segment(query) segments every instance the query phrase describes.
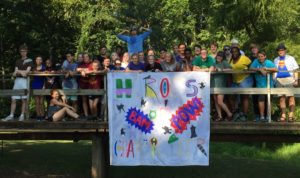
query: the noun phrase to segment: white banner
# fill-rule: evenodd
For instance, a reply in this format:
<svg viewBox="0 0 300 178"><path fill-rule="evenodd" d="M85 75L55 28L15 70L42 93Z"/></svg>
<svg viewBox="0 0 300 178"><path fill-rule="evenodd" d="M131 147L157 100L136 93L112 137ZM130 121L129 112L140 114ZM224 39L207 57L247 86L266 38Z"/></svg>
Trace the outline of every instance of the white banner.
<svg viewBox="0 0 300 178"><path fill-rule="evenodd" d="M189 72L147 73L124 73L112 72L107 74L108 88L109 132L110 136L110 161L111 165L152 165L167 166L190 165L209 165L209 159L210 114L210 74L205 72Z"/></svg>

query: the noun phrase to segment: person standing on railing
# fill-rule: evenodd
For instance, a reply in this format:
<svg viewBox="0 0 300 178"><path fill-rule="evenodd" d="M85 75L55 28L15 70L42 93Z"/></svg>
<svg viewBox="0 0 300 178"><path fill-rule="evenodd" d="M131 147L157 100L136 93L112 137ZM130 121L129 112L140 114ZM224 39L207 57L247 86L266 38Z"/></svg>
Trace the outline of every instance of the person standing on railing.
<svg viewBox="0 0 300 178"><path fill-rule="evenodd" d="M226 112L227 116L225 120L229 121L233 120L232 119L233 114L230 111L227 106L224 102L224 95L222 94L216 94L212 97L214 97L215 105L217 111L218 117L215 121L222 121L224 120L222 116L222 109ZM232 70L232 68L230 64L229 64L227 60L224 60L225 55L223 51L219 51L216 56L216 58L215 71L219 72L230 71ZM219 73L211 76L211 87L214 88L214 87L221 88L225 88L227 85L227 80L228 76L227 74L223 74Z"/></svg>
<svg viewBox="0 0 300 178"><path fill-rule="evenodd" d="M66 60L63 62L62 67L62 72L65 73L65 76L62 82L62 88L65 90L74 89L78 89L78 85L76 77L74 75L76 74L76 70L78 66L77 62L74 61L74 54L71 52L67 52L66 55ZM66 98L69 102L70 100L73 107L73 109L74 107L76 112L77 110L77 96L73 96L75 95L71 96L67 96Z"/></svg>
<svg viewBox="0 0 300 178"><path fill-rule="evenodd" d="M235 88L252 88L253 84L253 79L251 75L243 73L243 71L248 70L249 67L251 63L251 60L246 56L241 54L240 49L237 47L232 47L231 49L232 57L230 61L233 71L239 71L242 73L233 74L233 80L232 87ZM245 121L247 120L247 116L249 107L249 95L243 95L241 96L242 100L242 110L241 112L237 112L238 110L238 106L236 102L237 100L233 97L231 97L231 106L235 107L235 113L232 120L236 121L238 120Z"/></svg>
<svg viewBox="0 0 300 178"><path fill-rule="evenodd" d="M146 28L142 27L141 26L140 31L145 30L143 33L138 35L138 29L135 27L133 27L129 30L131 31L125 30L124 30L116 36L119 38L119 39L127 43L128 51L128 52L131 56L134 53L138 53L143 51L143 43L146 38L150 35L152 31L150 28ZM131 36L125 35L123 34L127 32L128 33L129 31L130 35Z"/></svg>
<svg viewBox="0 0 300 178"><path fill-rule="evenodd" d="M298 73L292 71L299 69L299 67L294 57L287 54L286 49L287 51L287 49L284 44L279 44L277 48L278 56L274 60L275 65L279 71L275 74L274 78L276 79L276 84L275 84L277 88L293 88L298 85ZM283 122L287 120L286 111L286 99L288 99L288 104L289 108L288 119L289 122L293 122L295 119L294 110L295 112L295 101L294 94L292 93L287 93L284 95L279 95L280 99L279 100L280 104L279 102L281 112L280 116L278 120L279 122Z"/></svg>
<svg viewBox="0 0 300 178"><path fill-rule="evenodd" d="M266 82L268 81L267 77L267 73L270 72L276 72L277 70L276 66L275 65L271 60L267 59L266 53L263 51L259 51L257 55L258 58L254 60L250 66L250 70L252 71L256 71L257 72L254 76L255 78L256 88L267 88L268 83ZM265 114L265 107L266 95L259 95L256 103L253 103L254 106L258 104L259 112L259 119L255 119L255 121L267 122L267 120ZM272 89L273 85L273 79L271 74L269 80L270 80L270 84L269 84Z"/></svg>
<svg viewBox="0 0 300 178"><path fill-rule="evenodd" d="M30 71L32 67L33 63L32 59L28 58L27 55L28 49L26 45L22 45L19 49L20 54L22 59L18 59L15 64L15 67L13 75L15 77L13 89L18 90L22 89L25 90L28 88L27 83L27 76ZM18 119L20 120L18 121L23 121L25 117L26 108L28 107L27 96L12 96L11 108L10 115L6 117L3 121L8 121L14 119L14 116L16 108L16 100L22 100L22 103L21 114Z"/></svg>
<svg viewBox="0 0 300 178"><path fill-rule="evenodd" d="M43 120L45 116L44 113L45 112L44 105L44 97L41 95L38 95L34 96L36 112L36 119L39 121ZM45 82L45 77L41 76L34 76L32 80L31 87L33 90L36 89L40 90L44 88ZM35 60L35 65L32 70L32 71L37 73L40 72L44 72L46 69L43 63L43 60L41 56L37 56Z"/></svg>
<svg viewBox="0 0 300 178"><path fill-rule="evenodd" d="M83 62L79 67L78 65L77 71L81 73L81 77L79 79L79 88L82 89L89 89L89 79L87 75L85 74L91 66L91 62L90 57L88 53L84 53L83 58ZM86 96L82 96L82 103L84 114L84 115L87 119L89 115L88 98L87 96Z"/></svg>

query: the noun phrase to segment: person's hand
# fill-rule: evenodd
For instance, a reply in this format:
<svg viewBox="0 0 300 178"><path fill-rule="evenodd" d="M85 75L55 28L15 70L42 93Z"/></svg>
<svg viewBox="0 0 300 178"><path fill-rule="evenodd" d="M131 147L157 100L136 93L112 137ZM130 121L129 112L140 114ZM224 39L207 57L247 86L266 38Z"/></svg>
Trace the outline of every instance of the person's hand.
<svg viewBox="0 0 300 178"><path fill-rule="evenodd" d="M71 75L69 74L71 73L67 72L66 71L65 78L67 78Z"/></svg>
<svg viewBox="0 0 300 178"><path fill-rule="evenodd" d="M258 70L260 71L260 73L265 76L267 75L267 71L263 68L262 68Z"/></svg>
<svg viewBox="0 0 300 178"><path fill-rule="evenodd" d="M298 86L298 80L294 80L296 81L293 83L293 86L296 86L294 87Z"/></svg>
<svg viewBox="0 0 300 178"><path fill-rule="evenodd" d="M12 77L16 77L18 72L19 71L15 71L12 75L14 76Z"/></svg>
<svg viewBox="0 0 300 178"><path fill-rule="evenodd" d="M20 73L22 77L26 77L28 75L26 73L22 72L20 72Z"/></svg>
<svg viewBox="0 0 300 178"><path fill-rule="evenodd" d="M86 72L83 70L82 72L81 70L81 75L85 77L86 76Z"/></svg>

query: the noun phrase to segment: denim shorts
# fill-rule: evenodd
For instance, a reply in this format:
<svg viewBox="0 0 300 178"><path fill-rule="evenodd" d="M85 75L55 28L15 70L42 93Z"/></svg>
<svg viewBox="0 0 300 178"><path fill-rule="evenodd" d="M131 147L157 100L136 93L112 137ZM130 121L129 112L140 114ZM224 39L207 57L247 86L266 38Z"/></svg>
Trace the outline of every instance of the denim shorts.
<svg viewBox="0 0 300 178"><path fill-rule="evenodd" d="M253 87L253 77L250 75L244 79L241 83L237 83L233 82L231 87L236 88L249 88Z"/></svg>

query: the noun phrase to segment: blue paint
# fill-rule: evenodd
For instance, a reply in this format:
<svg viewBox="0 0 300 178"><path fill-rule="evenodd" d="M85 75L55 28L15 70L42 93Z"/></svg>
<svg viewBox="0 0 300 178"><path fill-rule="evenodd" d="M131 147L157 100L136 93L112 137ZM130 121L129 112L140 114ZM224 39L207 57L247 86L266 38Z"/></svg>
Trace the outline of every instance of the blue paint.
<svg viewBox="0 0 300 178"><path fill-rule="evenodd" d="M151 133L152 129L153 131L153 126L154 126L153 122L149 119L148 114L144 114L143 111L140 110L135 108L130 108L127 113L126 117L126 121L131 125L134 126L140 130L144 133L146 133L144 134Z"/></svg>

